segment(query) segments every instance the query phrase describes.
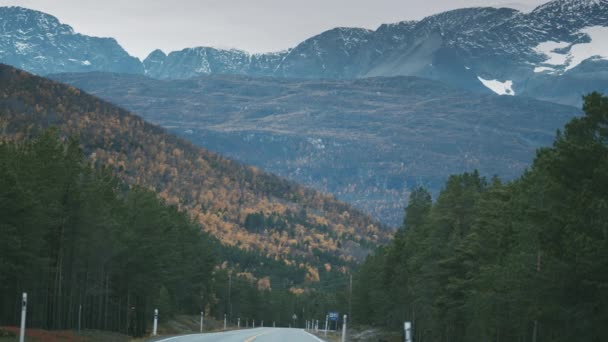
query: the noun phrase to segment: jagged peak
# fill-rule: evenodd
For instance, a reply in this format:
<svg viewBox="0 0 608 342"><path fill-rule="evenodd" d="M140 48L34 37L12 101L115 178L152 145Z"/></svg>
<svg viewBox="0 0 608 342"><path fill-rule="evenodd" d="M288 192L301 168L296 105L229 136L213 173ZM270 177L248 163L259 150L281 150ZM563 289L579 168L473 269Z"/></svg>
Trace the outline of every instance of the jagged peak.
<svg viewBox="0 0 608 342"><path fill-rule="evenodd" d="M249 55L249 53L243 50L238 49L234 48L226 49L216 47L208 46L197 46L195 47L188 47L181 50L183 52L198 52L196 53L203 52L211 51L218 52L229 52L233 53Z"/></svg>
<svg viewBox="0 0 608 342"><path fill-rule="evenodd" d="M366 33L373 32L372 30L364 28L356 27L335 27L335 28L328 30L324 32L334 32L349 33L353 32L360 33Z"/></svg>
<svg viewBox="0 0 608 342"><path fill-rule="evenodd" d="M402 26L412 26L416 25L419 21L415 20L403 20L405 21L401 21L393 23L387 23L381 24L378 28L378 29L383 28L390 28Z"/></svg>
<svg viewBox="0 0 608 342"><path fill-rule="evenodd" d="M0 17L5 22L9 21L24 22L32 20L39 27L46 30L53 29L61 29L63 34L75 34L73 28L66 24L61 23L59 19L52 15L40 11L18 6L5 6L0 8Z"/></svg>
<svg viewBox="0 0 608 342"><path fill-rule="evenodd" d="M155 50L148 54L148 55L145 59L145 60L154 59L163 59L167 57L167 55L160 49L155 49Z"/></svg>

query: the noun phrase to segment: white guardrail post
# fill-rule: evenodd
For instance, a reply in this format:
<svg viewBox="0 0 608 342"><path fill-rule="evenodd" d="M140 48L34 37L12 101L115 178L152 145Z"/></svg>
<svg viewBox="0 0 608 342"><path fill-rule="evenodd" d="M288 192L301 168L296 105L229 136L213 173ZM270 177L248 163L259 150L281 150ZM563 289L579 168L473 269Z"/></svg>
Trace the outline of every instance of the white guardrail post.
<svg viewBox="0 0 608 342"><path fill-rule="evenodd" d="M154 315L153 332L152 336L157 336L158 317L158 309L155 309L154 311Z"/></svg>
<svg viewBox="0 0 608 342"><path fill-rule="evenodd" d="M412 342L412 331L411 322L407 321L405 322L404 323L404 332L405 342Z"/></svg>
<svg viewBox="0 0 608 342"><path fill-rule="evenodd" d="M346 313L343 317L342 335L342 337L341 341L344 342L346 341L346 337L347 321L347 317Z"/></svg>
<svg viewBox="0 0 608 342"><path fill-rule="evenodd" d="M24 342L25 332L26 317L27 307L27 293L24 292L22 295L22 305L21 320L20 333L20 337L19 342Z"/></svg>

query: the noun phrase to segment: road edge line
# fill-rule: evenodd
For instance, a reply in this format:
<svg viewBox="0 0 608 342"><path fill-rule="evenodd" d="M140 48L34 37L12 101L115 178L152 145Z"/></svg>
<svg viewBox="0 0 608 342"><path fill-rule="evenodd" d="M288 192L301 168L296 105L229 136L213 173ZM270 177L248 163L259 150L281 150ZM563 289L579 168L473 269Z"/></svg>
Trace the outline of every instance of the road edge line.
<svg viewBox="0 0 608 342"><path fill-rule="evenodd" d="M317 336L306 331L304 331L304 332L317 340L317 341L322 342L327 342L323 340L318 337Z"/></svg>
<svg viewBox="0 0 608 342"><path fill-rule="evenodd" d="M179 338L183 337L188 336L200 335L200 333L196 334L191 334L175 336L159 340L153 341L154 342L164 342Z"/></svg>

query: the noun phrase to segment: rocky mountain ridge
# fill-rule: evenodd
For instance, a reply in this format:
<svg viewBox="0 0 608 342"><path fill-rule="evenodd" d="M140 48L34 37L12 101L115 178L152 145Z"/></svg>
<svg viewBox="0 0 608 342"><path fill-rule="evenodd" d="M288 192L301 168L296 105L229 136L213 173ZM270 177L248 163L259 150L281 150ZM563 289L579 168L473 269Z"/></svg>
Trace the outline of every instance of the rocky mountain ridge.
<svg viewBox="0 0 608 342"><path fill-rule="evenodd" d="M507 8L464 8L436 14L417 21L408 21L382 25L375 30L356 28L336 28L312 37L285 51L253 55L237 49L225 50L208 47L194 47L168 53L156 49L142 62L130 56L111 38L97 38L80 35L50 15L17 7L0 8L0 16L5 23L0 34L0 61L40 74L68 72L97 71L144 74L150 77L164 79L183 79L202 75L223 74L319 79L344 79L383 76L415 76L438 80L451 85L478 92L528 96L571 105L579 105L581 95L592 90L608 91L608 80L605 67L608 57L608 0L553 0L527 13Z"/></svg>
<svg viewBox="0 0 608 342"><path fill-rule="evenodd" d="M131 56L112 38L101 38L88 36L76 33L69 25L60 23L58 19L52 16L41 12L19 7L0 7L0 19L2 23L0 27L0 62L8 64L41 75L60 72L109 71L124 73L143 73L144 69L140 61L136 58Z"/></svg>

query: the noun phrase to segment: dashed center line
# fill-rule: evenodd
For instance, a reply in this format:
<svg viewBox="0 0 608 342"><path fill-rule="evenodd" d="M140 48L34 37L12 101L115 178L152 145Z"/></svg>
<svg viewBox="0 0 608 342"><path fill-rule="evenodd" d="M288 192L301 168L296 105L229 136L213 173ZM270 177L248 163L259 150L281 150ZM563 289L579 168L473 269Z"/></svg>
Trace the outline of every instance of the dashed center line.
<svg viewBox="0 0 608 342"><path fill-rule="evenodd" d="M274 331L273 329L273 331L269 331L261 333L257 335L250 337L243 341L246 342L250 342L254 341L257 337L259 337L263 335L266 335Z"/></svg>

